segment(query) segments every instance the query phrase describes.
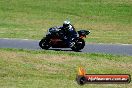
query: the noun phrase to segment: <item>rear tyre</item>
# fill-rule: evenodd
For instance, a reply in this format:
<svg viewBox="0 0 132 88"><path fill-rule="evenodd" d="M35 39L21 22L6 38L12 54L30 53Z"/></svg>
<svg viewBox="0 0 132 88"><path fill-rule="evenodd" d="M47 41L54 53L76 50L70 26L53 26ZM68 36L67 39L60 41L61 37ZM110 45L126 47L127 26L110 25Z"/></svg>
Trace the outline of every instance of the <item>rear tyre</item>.
<svg viewBox="0 0 132 88"><path fill-rule="evenodd" d="M39 46L43 49L47 49L46 50L50 48L51 47L50 44L50 40L45 38L44 38L39 42Z"/></svg>
<svg viewBox="0 0 132 88"><path fill-rule="evenodd" d="M79 51L84 48L85 44L85 43L84 39L78 38L72 41L75 42L74 46L70 48L74 51Z"/></svg>

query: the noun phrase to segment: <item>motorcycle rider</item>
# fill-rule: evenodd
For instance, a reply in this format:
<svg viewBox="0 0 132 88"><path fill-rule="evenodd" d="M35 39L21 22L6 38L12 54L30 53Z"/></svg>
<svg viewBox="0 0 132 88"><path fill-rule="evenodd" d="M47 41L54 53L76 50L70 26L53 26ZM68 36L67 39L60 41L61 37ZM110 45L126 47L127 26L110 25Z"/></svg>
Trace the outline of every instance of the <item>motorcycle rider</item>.
<svg viewBox="0 0 132 88"><path fill-rule="evenodd" d="M70 21L64 21L63 26L62 27L58 27L58 29L62 29L60 30L60 34L61 36L63 41L65 41L68 46L71 47L73 46L72 39L76 38L77 36L77 32L75 30L74 26L71 25Z"/></svg>

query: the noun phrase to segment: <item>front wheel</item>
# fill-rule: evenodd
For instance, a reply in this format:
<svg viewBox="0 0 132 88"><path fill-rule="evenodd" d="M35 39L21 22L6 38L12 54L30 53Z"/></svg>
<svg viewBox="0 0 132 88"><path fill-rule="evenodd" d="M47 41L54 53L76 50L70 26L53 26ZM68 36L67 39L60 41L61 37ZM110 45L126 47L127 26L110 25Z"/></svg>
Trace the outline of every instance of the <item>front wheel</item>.
<svg viewBox="0 0 132 88"><path fill-rule="evenodd" d="M75 43L73 47L70 48L74 51L79 51L84 48L85 44L85 43L84 39L78 38L72 41Z"/></svg>
<svg viewBox="0 0 132 88"><path fill-rule="evenodd" d="M50 48L50 43L49 39L44 38L39 42L39 46L43 49L47 49L46 50Z"/></svg>

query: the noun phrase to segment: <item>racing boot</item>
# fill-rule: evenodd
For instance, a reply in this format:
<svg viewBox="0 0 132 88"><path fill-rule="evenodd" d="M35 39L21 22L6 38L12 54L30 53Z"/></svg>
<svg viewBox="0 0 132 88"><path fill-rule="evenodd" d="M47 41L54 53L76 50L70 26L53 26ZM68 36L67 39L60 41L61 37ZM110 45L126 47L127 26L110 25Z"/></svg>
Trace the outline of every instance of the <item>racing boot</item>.
<svg viewBox="0 0 132 88"><path fill-rule="evenodd" d="M74 46L75 44L75 42L70 42L69 45L70 48Z"/></svg>

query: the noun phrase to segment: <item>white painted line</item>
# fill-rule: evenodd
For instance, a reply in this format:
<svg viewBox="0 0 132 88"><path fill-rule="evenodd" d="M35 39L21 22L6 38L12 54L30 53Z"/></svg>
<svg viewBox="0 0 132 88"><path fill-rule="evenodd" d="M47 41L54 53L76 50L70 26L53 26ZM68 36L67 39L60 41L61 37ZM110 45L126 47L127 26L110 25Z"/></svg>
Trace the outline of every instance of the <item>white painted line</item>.
<svg viewBox="0 0 132 88"><path fill-rule="evenodd" d="M27 39L14 38L0 38L1 39L14 40L20 40L33 41L41 41L39 40Z"/></svg>
<svg viewBox="0 0 132 88"><path fill-rule="evenodd" d="M87 43L88 44L93 44L106 45L119 45L128 46L132 46L132 44L128 44L116 43L89 43L91 42Z"/></svg>

